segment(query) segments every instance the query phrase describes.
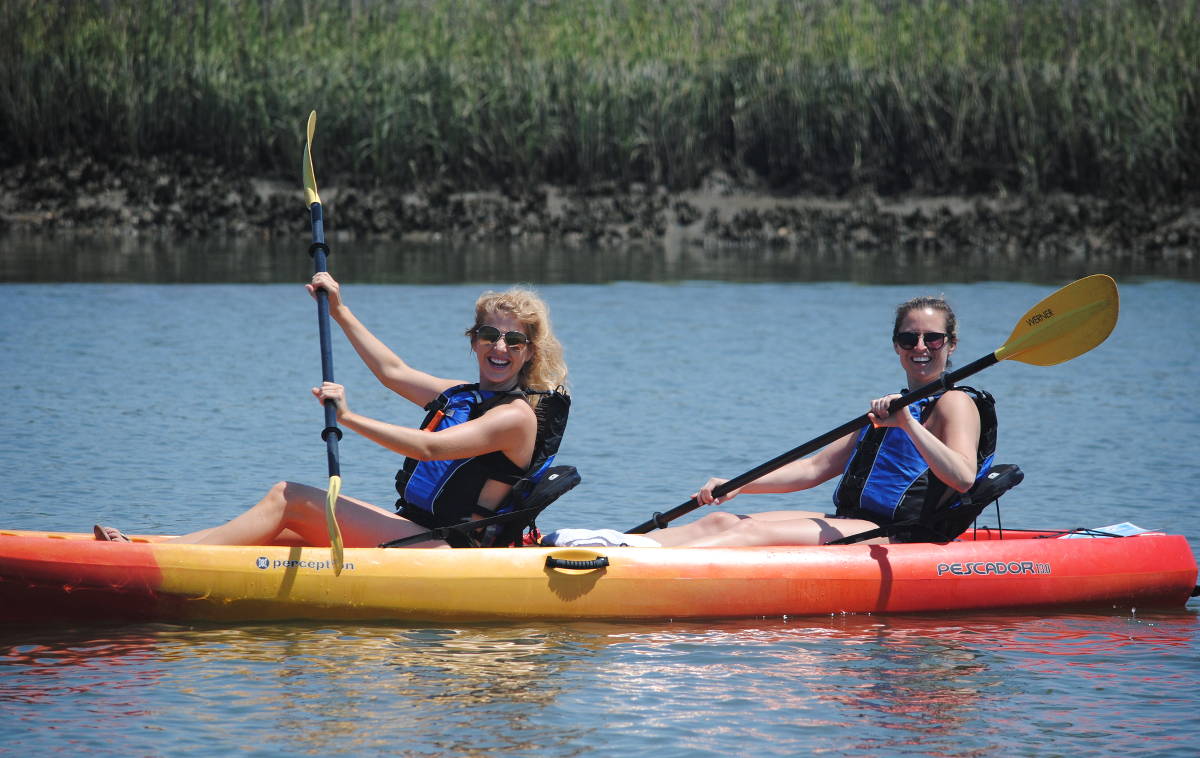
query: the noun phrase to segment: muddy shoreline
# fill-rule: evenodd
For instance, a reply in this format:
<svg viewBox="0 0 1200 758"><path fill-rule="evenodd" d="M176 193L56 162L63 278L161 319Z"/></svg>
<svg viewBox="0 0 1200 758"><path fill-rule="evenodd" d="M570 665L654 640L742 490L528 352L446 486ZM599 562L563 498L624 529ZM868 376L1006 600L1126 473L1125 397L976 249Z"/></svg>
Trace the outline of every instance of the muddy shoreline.
<svg viewBox="0 0 1200 758"><path fill-rule="evenodd" d="M901 249L954 258L985 255L1009 263L1065 260L1145 264L1148 268L1187 271L1200 264L1200 205L1195 197L1156 203L1077 196L925 196L881 197L867 190L840 197L773 194L717 171L700 188L683 192L643 185L572 188L526 186L466 191L439 184L401 191L372 182L334 176L321 184L330 239L394 239L552 242L606 246L637 244L683 245L716 248L746 246L859 250ZM0 233L187 236L228 235L293 238L308 232L299 183L278 177L242 176L190 155L99 161L85 155L66 155L7 167L3 172L4 193L0 199Z"/></svg>

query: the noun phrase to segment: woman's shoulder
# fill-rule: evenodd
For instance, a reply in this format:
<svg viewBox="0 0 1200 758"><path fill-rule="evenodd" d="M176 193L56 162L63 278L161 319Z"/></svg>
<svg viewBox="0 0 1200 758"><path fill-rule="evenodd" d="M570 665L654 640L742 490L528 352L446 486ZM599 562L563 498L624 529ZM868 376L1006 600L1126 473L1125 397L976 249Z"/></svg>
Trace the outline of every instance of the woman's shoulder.
<svg viewBox="0 0 1200 758"><path fill-rule="evenodd" d="M438 377L422 372L414 372L414 378L406 387L395 390L400 394L415 404L422 406L427 406L445 393L460 386L467 386L467 381Z"/></svg>
<svg viewBox="0 0 1200 758"><path fill-rule="evenodd" d="M536 416L534 410L528 401L520 393L514 393L508 396L495 399L480 417L505 418L510 418L514 420L522 419L529 419L536 425Z"/></svg>
<svg viewBox="0 0 1200 758"><path fill-rule="evenodd" d="M974 396L965 390L956 388L947 391L939 397L935 406L935 411L943 415L950 415L971 414L978 416L978 410Z"/></svg>

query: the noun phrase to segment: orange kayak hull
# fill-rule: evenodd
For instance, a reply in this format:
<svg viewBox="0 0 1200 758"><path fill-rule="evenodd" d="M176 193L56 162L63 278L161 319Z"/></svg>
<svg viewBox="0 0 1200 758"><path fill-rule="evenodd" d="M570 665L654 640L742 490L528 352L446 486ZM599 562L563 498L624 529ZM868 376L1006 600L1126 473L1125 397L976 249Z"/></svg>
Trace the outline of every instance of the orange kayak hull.
<svg viewBox="0 0 1200 758"><path fill-rule="evenodd" d="M328 547L221 547L171 544L158 537L136 537L132 543L97 542L91 535L10 530L0 531L0 622L194 621L237 622L296 619L396 621L574 619L656 619L774 617L847 613L901 613L1003 609L1062 609L1092 607L1127 609L1184 607L1196 587L1197 565L1186 538L1157 533L1125 537L1057 539L1058 533L984 529L952 543L929 544L730 548L609 548L405 549L347 548L340 572L332 565Z"/></svg>

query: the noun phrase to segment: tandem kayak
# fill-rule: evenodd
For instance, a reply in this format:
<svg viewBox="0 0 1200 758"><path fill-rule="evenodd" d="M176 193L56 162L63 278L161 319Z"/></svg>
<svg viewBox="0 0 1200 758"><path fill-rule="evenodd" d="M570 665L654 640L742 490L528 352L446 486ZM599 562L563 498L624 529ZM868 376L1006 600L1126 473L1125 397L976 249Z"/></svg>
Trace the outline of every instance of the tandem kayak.
<svg viewBox="0 0 1200 758"><path fill-rule="evenodd" d="M844 613L898 613L1003 609L1061 609L1099 606L1120 609L1183 607L1196 590L1197 564L1185 537L1153 532L1124 537L1065 538L1066 532L980 529L949 543L799 547L695 548L575 548L413 549L346 548L343 569L335 573L328 548L172 545L155 536L134 537L130 543L100 542L90 534L0 530L0 622L76 621L241 622L275 620L461 621L555 619L662 619L768 617Z"/></svg>

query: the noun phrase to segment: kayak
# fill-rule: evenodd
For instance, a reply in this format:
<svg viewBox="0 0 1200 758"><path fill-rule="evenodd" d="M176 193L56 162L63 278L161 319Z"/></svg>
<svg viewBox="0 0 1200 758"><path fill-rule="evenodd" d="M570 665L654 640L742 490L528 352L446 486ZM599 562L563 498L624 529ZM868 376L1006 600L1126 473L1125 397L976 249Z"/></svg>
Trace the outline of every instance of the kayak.
<svg viewBox="0 0 1200 758"><path fill-rule="evenodd" d="M611 547L452 549L347 548L339 572L327 547L198 546L167 543L164 536L136 536L128 543L96 541L91 534L0 530L0 623L71 621L239 622L281 620L460 621L556 619L656 619L774 617L846 613L886 613L1099 607L1126 609L1183 607L1196 590L1197 564L1185 537L1154 532L1122 537L1063 538L1066 532L979 528L950 543L784 547L702 548Z"/></svg>

